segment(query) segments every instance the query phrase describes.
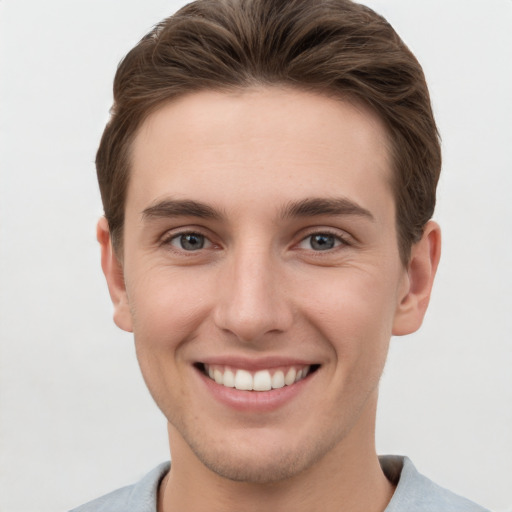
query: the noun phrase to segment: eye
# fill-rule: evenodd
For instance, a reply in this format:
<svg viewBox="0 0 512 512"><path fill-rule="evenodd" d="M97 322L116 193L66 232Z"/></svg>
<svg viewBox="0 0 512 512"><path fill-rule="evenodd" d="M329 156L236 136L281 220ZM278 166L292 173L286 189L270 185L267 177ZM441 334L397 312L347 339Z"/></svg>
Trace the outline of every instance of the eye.
<svg viewBox="0 0 512 512"><path fill-rule="evenodd" d="M315 233L308 236L301 241L298 248L319 251L326 251L332 249L341 245L345 243L340 237L329 233Z"/></svg>
<svg viewBox="0 0 512 512"><path fill-rule="evenodd" d="M181 250L188 251L195 251L211 246L211 242L203 235L198 233L182 233L171 238L169 242L172 246Z"/></svg>

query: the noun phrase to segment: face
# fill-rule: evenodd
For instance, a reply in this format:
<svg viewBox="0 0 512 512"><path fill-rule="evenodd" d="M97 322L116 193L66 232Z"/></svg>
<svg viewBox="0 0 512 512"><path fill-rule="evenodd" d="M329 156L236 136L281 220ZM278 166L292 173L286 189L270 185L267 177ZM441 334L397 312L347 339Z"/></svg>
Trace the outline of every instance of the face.
<svg viewBox="0 0 512 512"><path fill-rule="evenodd" d="M386 131L377 117L361 106L304 92L265 88L233 93L197 92L169 104L152 114L140 129L133 144L132 167L126 207L122 268L123 280L110 277L109 284L116 308L115 319L120 328L134 332L138 358L147 386L169 422L171 444L217 474L235 480L265 482L290 477L319 464L334 453L351 453L372 444L377 390L392 332L404 330L404 309L410 289L410 275L399 259Z"/></svg>

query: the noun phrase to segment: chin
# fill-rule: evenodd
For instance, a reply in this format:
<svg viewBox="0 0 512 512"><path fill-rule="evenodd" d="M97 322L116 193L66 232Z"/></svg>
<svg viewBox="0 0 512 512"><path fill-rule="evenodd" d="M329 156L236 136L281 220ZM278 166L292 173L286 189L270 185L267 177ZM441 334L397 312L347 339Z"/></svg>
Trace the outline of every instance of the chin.
<svg viewBox="0 0 512 512"><path fill-rule="evenodd" d="M329 451L330 447L320 444L304 442L297 446L293 443L278 442L270 443L268 437L260 442L254 438L245 442L237 442L233 439L226 439L225 442L215 444L208 440L198 443L188 443L196 458L207 468L218 476L232 481L259 484L268 484L290 479L311 467Z"/></svg>
<svg viewBox="0 0 512 512"><path fill-rule="evenodd" d="M203 464L211 471L221 477L237 482L241 482L257 484L265 484L274 483L289 479L300 473L307 468L310 464L302 458L300 454L295 453L291 457L284 454L276 454L275 452L264 458L260 455L258 459L250 457L242 459L238 453L235 459L224 453L207 456L203 455L200 459Z"/></svg>

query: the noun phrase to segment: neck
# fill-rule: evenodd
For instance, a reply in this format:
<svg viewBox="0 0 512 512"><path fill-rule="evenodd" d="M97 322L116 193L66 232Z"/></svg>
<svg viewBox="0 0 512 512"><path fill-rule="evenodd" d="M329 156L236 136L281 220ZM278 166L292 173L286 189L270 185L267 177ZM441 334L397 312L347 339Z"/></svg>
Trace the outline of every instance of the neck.
<svg viewBox="0 0 512 512"><path fill-rule="evenodd" d="M374 440L375 412L372 418L361 418L361 425L372 425L366 429L357 424L347 436L312 466L290 478L268 483L236 482L218 475L203 465L177 431L170 425L169 432L172 454L172 469L160 485L158 512L188 511L233 512L237 511L252 512L268 509L277 512L309 512L313 511L332 512L383 512L392 497L394 488L382 472L375 449Z"/></svg>

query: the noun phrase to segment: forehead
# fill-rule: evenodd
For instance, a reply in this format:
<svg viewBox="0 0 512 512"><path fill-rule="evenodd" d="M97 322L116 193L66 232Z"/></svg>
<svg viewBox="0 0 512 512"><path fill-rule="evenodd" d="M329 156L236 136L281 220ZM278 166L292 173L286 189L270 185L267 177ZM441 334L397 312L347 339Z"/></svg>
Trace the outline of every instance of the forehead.
<svg viewBox="0 0 512 512"><path fill-rule="evenodd" d="M364 204L366 193L375 189L382 195L391 195L391 175L387 134L382 122L372 111L362 105L307 92L273 87L249 89L235 92L204 91L187 95L165 105L149 116L140 128L133 142L130 183L128 188L127 207L135 201L139 209L167 194L187 198L193 194L198 199L235 205L237 197L239 208L263 198L268 205L289 200L301 200L301 195L318 196L351 194L353 200Z"/></svg>

